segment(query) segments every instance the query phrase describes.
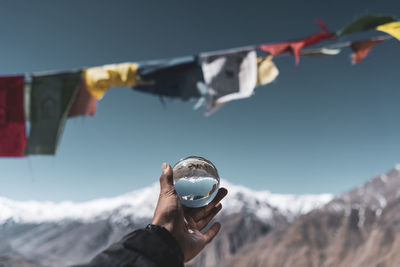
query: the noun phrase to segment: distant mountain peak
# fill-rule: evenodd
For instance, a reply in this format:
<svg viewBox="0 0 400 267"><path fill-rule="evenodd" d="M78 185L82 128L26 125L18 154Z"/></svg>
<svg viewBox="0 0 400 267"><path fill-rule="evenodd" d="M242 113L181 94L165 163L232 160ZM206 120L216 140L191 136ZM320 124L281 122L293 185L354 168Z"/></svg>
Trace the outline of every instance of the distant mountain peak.
<svg viewBox="0 0 400 267"><path fill-rule="evenodd" d="M396 164L394 168L394 170L400 171L400 163L398 164Z"/></svg>

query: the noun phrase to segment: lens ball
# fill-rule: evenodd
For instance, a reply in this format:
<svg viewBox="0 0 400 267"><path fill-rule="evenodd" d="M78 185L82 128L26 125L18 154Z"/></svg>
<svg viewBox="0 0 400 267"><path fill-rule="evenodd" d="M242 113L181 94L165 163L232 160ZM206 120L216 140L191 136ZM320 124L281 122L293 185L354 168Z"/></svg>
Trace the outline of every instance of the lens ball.
<svg viewBox="0 0 400 267"><path fill-rule="evenodd" d="M173 168L174 187L180 199L182 204L188 207L196 208L205 206L213 200L216 195L220 185L220 179L216 168L212 162L202 157L195 156L191 156L178 161Z"/></svg>

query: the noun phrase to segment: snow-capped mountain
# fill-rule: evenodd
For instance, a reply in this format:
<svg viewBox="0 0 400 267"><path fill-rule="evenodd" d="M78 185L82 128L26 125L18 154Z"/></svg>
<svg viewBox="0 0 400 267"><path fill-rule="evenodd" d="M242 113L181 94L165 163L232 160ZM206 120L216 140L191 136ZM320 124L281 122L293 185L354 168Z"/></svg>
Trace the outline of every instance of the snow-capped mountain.
<svg viewBox="0 0 400 267"><path fill-rule="evenodd" d="M185 265L189 267L214 266L400 266L398 247L400 241L400 164L391 171L370 180L364 185L334 197L328 194L316 195L292 195L274 194L267 191L255 191L245 187L231 184L225 180L220 183L229 190L228 196L223 200L223 209L217 218L222 224L221 232L217 236L195 259ZM64 266L85 262L130 231L144 226L151 221L159 191L158 182L149 187L116 197L79 203L71 202L62 202L58 203L30 201L23 202L0 198L0 266L27 266L31 267L44 266Z"/></svg>
<svg viewBox="0 0 400 267"><path fill-rule="evenodd" d="M320 207L329 202L333 198L333 194L322 194L314 195L310 194L306 195L282 194L275 194L268 191L255 191L245 187L244 186L234 185L226 181L222 181L221 184L229 190L227 197L221 202L224 206L224 212L231 214L246 211L255 215L263 221L271 219L276 212L283 216L290 221L299 215Z"/></svg>
<svg viewBox="0 0 400 267"><path fill-rule="evenodd" d="M136 191L112 198L99 199L80 203L67 201L63 202L15 201L0 197L0 257L11 259L25 259L40 266L64 266L88 261L95 255L112 243L117 241L124 235L133 230L144 226L151 221L159 193L159 184L155 183L150 186ZM267 191L256 191L221 180L221 186L226 187L229 192L227 197L223 201L223 209L217 220L222 221L223 227L216 240L205 249L189 266L208 266L234 253L248 242L251 242L264 235L277 226L286 225L296 217L311 210L322 206L334 197L328 194L316 195L294 195L274 194Z"/></svg>
<svg viewBox="0 0 400 267"><path fill-rule="evenodd" d="M119 196L111 198L105 198L84 202L76 202L66 201L62 202L36 201L16 201L0 197L0 224L6 221L11 220L18 223L32 223L55 222L66 220L76 220L86 222L109 218L116 220L123 218L129 217L133 220L148 219L153 215L159 192L159 184L155 183L148 187ZM225 214L230 214L245 211L255 214L259 218L265 220L271 219L274 213L278 212L280 214L291 219L299 214L302 214L319 207L330 201L333 197L331 194L307 195L273 194L268 191L255 191L242 186L234 185L222 179L221 185L229 190L228 196L223 200L224 210Z"/></svg>

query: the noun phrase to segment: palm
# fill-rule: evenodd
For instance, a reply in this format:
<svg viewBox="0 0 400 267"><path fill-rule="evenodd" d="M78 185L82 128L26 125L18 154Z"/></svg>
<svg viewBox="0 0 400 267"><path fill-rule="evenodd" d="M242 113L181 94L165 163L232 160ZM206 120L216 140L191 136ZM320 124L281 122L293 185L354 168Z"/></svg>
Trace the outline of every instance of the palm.
<svg viewBox="0 0 400 267"><path fill-rule="evenodd" d="M185 227L186 233L185 233L190 243L193 243L193 245L200 248L201 249L204 242L204 235L200 232L202 229L200 223L195 222L193 218L190 216L186 216L184 219Z"/></svg>
<svg viewBox="0 0 400 267"><path fill-rule="evenodd" d="M204 248L207 243L209 243L219 230L221 224L217 223L213 224L208 231L203 234L202 231L222 208L222 205L218 202L225 196L227 192L225 188L221 188L216 196L213 201L206 206L201 208L190 208L180 205L182 208L182 217L184 226L182 227L183 231L183 239L184 247L181 249L184 250L185 258L185 262L191 259L195 256Z"/></svg>
<svg viewBox="0 0 400 267"><path fill-rule="evenodd" d="M193 252L190 254L194 254L193 257L201 250L205 245L205 240L204 235L199 231L201 230L198 226L198 224L194 222L192 218L190 217L189 219L190 223L185 217L185 231L184 235L185 243L188 247L188 250ZM188 258L192 258L192 257L188 257Z"/></svg>
<svg viewBox="0 0 400 267"><path fill-rule="evenodd" d="M219 202L224 198L227 193L226 188L220 188L216 196L207 206L200 208L189 208L182 206L178 196L174 190L172 178L172 170L168 164L168 170L161 175L160 180L161 188L160 195L153 220L153 224L161 225L171 232L178 242L184 255L185 262L188 261L198 254L215 236L221 227L219 223L215 223L204 233L201 232L222 208L222 206Z"/></svg>

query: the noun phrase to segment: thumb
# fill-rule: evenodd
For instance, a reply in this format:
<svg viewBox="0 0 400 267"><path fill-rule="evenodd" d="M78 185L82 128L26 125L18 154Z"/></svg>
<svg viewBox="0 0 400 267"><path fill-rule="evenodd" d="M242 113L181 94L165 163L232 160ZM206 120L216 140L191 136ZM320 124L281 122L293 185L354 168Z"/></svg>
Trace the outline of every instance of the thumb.
<svg viewBox="0 0 400 267"><path fill-rule="evenodd" d="M173 179L173 172L171 166L167 163L163 163L162 166L162 173L160 177L160 183L161 191L167 191L174 190Z"/></svg>

